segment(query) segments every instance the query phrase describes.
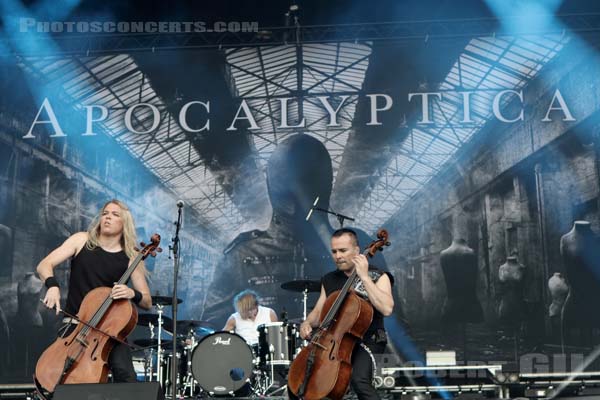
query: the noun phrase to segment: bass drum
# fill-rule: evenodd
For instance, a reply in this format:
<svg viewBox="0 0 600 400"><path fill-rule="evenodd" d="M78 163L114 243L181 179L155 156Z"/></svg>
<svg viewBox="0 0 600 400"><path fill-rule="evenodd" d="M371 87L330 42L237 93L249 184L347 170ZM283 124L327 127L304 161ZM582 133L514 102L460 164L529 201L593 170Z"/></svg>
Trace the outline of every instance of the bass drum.
<svg viewBox="0 0 600 400"><path fill-rule="evenodd" d="M251 349L242 337L236 334L228 332L217 332L204 337L197 345L192 355L191 367L193 376L203 390L211 395L232 395L249 390L249 383L253 373L253 354Z"/></svg>

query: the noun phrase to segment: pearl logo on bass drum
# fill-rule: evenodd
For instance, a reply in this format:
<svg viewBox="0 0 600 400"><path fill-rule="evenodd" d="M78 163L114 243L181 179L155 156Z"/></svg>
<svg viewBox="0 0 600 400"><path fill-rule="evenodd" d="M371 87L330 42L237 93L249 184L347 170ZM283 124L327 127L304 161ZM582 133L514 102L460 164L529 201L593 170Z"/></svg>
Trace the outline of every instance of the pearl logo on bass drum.
<svg viewBox="0 0 600 400"><path fill-rule="evenodd" d="M221 345L228 346L231 344L231 338L229 338L225 340L220 336L217 336L212 344L213 346L217 345Z"/></svg>

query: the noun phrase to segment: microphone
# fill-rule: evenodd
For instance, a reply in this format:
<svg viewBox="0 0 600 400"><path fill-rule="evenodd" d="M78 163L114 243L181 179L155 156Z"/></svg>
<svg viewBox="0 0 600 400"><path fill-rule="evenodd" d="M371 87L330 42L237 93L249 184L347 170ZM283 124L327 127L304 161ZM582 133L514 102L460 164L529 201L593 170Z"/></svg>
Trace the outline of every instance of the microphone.
<svg viewBox="0 0 600 400"><path fill-rule="evenodd" d="M176 202L176 205L178 209L178 221L173 224L178 225L178 229L183 227L184 217L184 201L180 199Z"/></svg>
<svg viewBox="0 0 600 400"><path fill-rule="evenodd" d="M317 196L314 201L312 207L310 208L305 220L308 221L312 215L313 212L319 200L319 196Z"/></svg>
<svg viewBox="0 0 600 400"><path fill-rule="evenodd" d="M281 321L283 322L287 322L288 320L287 314L288 316L288 314L285 308L283 308L283 310L280 315Z"/></svg>

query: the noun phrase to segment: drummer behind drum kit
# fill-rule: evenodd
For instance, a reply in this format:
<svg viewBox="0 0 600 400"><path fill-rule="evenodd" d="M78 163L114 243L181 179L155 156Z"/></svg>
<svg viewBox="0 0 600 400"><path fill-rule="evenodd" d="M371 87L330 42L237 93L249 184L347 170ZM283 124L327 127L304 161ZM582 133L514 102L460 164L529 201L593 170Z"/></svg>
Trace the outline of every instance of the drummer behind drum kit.
<svg viewBox="0 0 600 400"><path fill-rule="evenodd" d="M259 325L259 346L251 346L240 336L232 332L223 331L215 332L209 323L202 321L187 320L177 322L177 332L183 332L179 335L176 355L178 361L178 396L227 396L272 395L286 390L285 382L291 362L303 344L296 324L285 321ZM146 350L143 359L133 360L139 380L160 382L166 395L172 398L171 371L173 354L167 351L172 348L172 341L162 340L162 330L170 334L173 329L173 320L163 315L163 307L172 305L172 297L153 296L153 302L157 309L157 314L139 314L138 325L149 326L151 338L134 340L135 344ZM282 289L303 293L304 310L302 320L306 319L308 292L320 292L320 285L319 281L297 280L281 284ZM155 339L155 327L158 333Z"/></svg>

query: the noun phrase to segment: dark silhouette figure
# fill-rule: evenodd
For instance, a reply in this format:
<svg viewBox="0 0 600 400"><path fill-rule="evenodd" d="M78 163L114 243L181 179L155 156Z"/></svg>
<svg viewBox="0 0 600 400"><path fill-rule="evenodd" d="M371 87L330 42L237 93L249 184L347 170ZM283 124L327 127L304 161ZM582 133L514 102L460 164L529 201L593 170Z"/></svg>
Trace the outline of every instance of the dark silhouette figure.
<svg viewBox="0 0 600 400"><path fill-rule="evenodd" d="M6 277L10 278L12 273L12 257L13 255L11 250L12 242L12 231L7 225L0 224L0 277Z"/></svg>
<svg viewBox="0 0 600 400"><path fill-rule="evenodd" d="M527 305L524 298L524 289L525 267L519 263L516 256L509 256L504 264L500 266L498 271L500 301L498 311L499 321L502 327L508 331L508 336L512 338L514 359L518 363L519 345L519 339L523 330L522 328L527 316Z"/></svg>
<svg viewBox="0 0 600 400"><path fill-rule="evenodd" d="M552 300L552 302L549 307L549 317L553 318L561 316L564 304L569 291L569 288L567 284L565 279L560 272L555 272L548 282L548 287Z"/></svg>
<svg viewBox="0 0 600 400"><path fill-rule="evenodd" d="M526 316L526 304L524 298L524 285L525 267L519 263L516 256L509 256L504 264L500 266L498 274L499 280L500 303L498 310L498 315L501 323L513 327L518 325L523 322Z"/></svg>
<svg viewBox="0 0 600 400"><path fill-rule="evenodd" d="M280 315L284 310L290 318L302 317L301 296L281 289L280 284L293 279L317 279L332 267L328 249L329 238L333 230L325 214L314 212L308 223L305 218L316 197L319 197L319 206L328 208L333 176L330 156L321 142L309 135L299 134L287 138L278 145L267 164L267 185L273 213L270 225L265 231L255 230L242 233L225 248L223 261L216 268L213 281L208 291L203 318L222 326L232 311L234 295L244 289L253 289L259 294L261 304L272 308Z"/></svg>
<svg viewBox="0 0 600 400"><path fill-rule="evenodd" d="M477 276L478 272L477 262L477 258L473 250L468 247L464 239L454 239L450 247L441 252L440 257L440 261L446 284L447 292L447 298L443 308L443 321L450 323L477 323L483 321L483 314L482 307L476 293Z"/></svg>
<svg viewBox="0 0 600 400"><path fill-rule="evenodd" d="M440 253L440 262L447 288L447 296L442 313L443 320L448 326L449 337L452 342L459 338L462 343L464 361L468 361L468 352L467 323L475 323L483 321L483 313L481 305L477 297L476 288L478 270L477 263L477 257L473 250L468 247L464 239L459 238L453 240L451 246Z"/></svg>
<svg viewBox="0 0 600 400"><path fill-rule="evenodd" d="M561 334L562 330L561 323L562 312L569 290L568 284L563 276L560 272L555 272L552 277L548 281L548 287L552 300L548 310L551 326L551 335L555 343L562 343L562 338Z"/></svg>
<svg viewBox="0 0 600 400"><path fill-rule="evenodd" d="M12 269L12 253L10 250L12 233L10 228L0 223L0 277L11 277ZM9 324L6 316L2 308L0 306L0 348L7 349L11 349ZM4 377L8 375L10 358L10 351L0 351L0 377Z"/></svg>
<svg viewBox="0 0 600 400"><path fill-rule="evenodd" d="M563 333L567 341L571 329L578 328L582 336L581 344L591 344L592 338L592 329L600 326L600 316L597 307L600 302L600 254L600 245L597 235L591 230L590 223L586 221L575 221L572 230L563 236L560 241L560 249L565 269L565 273L570 289L563 308L562 319Z"/></svg>
<svg viewBox="0 0 600 400"><path fill-rule="evenodd" d="M233 309L233 297L243 289L252 289L258 293L261 305L271 307L280 315L284 314L291 319L302 317L302 297L300 293L293 293L279 288L282 283L295 279L319 279L325 272L335 269L329 250L330 237L334 230L330 224L327 214L315 211L307 222L307 214L318 196L318 208L328 209L333 179L333 173L330 155L324 145L318 140L306 134L298 134L281 141L267 163L267 182L268 192L273 211L271 222L266 231L256 230L242 233L225 248L224 257L215 270L214 277L207 294L206 305L202 318L222 327ZM355 229L361 246L367 246L372 239L363 231ZM385 270L384 257L378 254L372 262ZM318 293L309 295L309 306L317 301Z"/></svg>
<svg viewBox="0 0 600 400"><path fill-rule="evenodd" d="M18 305L18 311L12 319L11 327L12 347L12 353L11 357L12 363L12 373L16 376L29 378L34 372L37 359L47 345L51 343L52 336L51 331L44 328L44 322L40 310L44 308L41 303L43 284L33 272L28 272L18 283L17 289Z"/></svg>
<svg viewBox="0 0 600 400"><path fill-rule="evenodd" d="M2 308L0 306L0 346L5 349L9 349L11 347L10 340L10 332L8 322L5 314ZM0 377L4 377L8 376L9 367L10 359L10 351L2 351L0 354ZM0 382L7 383L4 379L0 378Z"/></svg>

